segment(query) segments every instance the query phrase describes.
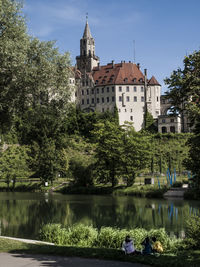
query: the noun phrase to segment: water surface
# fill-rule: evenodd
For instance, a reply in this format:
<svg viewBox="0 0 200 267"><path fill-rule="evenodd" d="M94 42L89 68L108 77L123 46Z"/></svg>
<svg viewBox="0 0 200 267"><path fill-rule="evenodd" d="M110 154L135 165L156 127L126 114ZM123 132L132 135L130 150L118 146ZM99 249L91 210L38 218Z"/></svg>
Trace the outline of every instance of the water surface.
<svg viewBox="0 0 200 267"><path fill-rule="evenodd" d="M37 239L39 230L42 224L49 223L60 223L64 225L72 225L76 223L81 223L99 228L102 226L109 226L121 228L129 228L142 227L147 229L164 227L168 232L179 236L184 232L185 226L185 220L189 218L192 214L200 214L200 201L172 200L165 200L138 198L127 196L110 196L78 195L64 195L56 193L10 193L0 192L0 235L8 236Z"/></svg>

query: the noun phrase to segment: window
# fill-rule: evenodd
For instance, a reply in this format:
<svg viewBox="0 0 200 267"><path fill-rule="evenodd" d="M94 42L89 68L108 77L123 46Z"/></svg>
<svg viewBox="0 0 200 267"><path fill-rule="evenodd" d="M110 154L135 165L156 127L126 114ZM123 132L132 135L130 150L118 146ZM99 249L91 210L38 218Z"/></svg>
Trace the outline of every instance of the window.
<svg viewBox="0 0 200 267"><path fill-rule="evenodd" d="M89 104L89 99L87 99L87 104Z"/></svg>
<svg viewBox="0 0 200 267"><path fill-rule="evenodd" d="M99 98L95 99L97 100L97 103L99 103Z"/></svg>
<svg viewBox="0 0 200 267"><path fill-rule="evenodd" d="M126 96L126 101L129 102L130 101L130 97L128 96Z"/></svg>
<svg viewBox="0 0 200 267"><path fill-rule="evenodd" d="M104 93L104 88L102 88L102 93Z"/></svg>
<svg viewBox="0 0 200 267"><path fill-rule="evenodd" d="M133 111L133 109L130 109L131 114Z"/></svg>
<svg viewBox="0 0 200 267"><path fill-rule="evenodd" d="M118 112L121 112L121 109L119 109Z"/></svg>
<svg viewBox="0 0 200 267"><path fill-rule="evenodd" d="M88 86L88 81L86 81L86 86Z"/></svg>
<svg viewBox="0 0 200 267"><path fill-rule="evenodd" d="M102 96L102 103L104 103L104 98Z"/></svg>
<svg viewBox="0 0 200 267"><path fill-rule="evenodd" d="M109 92L109 87L107 87L107 92Z"/></svg>
<svg viewBox="0 0 200 267"><path fill-rule="evenodd" d="M115 91L113 86L112 88L112 92L114 92Z"/></svg>
<svg viewBox="0 0 200 267"><path fill-rule="evenodd" d="M89 95L89 90L87 88L87 95Z"/></svg>
<svg viewBox="0 0 200 267"><path fill-rule="evenodd" d="M92 88L91 93L94 94L94 89L93 90Z"/></svg>
<svg viewBox="0 0 200 267"><path fill-rule="evenodd" d="M84 105L84 99L82 99L82 105Z"/></svg>
<svg viewBox="0 0 200 267"><path fill-rule="evenodd" d="M137 102L137 96L134 96L134 102Z"/></svg>
<svg viewBox="0 0 200 267"><path fill-rule="evenodd" d="M157 95L157 102L159 102L159 97Z"/></svg>
<svg viewBox="0 0 200 267"><path fill-rule="evenodd" d="M126 108L124 111L127 112Z"/></svg>
<svg viewBox="0 0 200 267"><path fill-rule="evenodd" d="M167 132L167 128L166 127L162 127L161 131L162 129L162 133L166 133Z"/></svg>
<svg viewBox="0 0 200 267"><path fill-rule="evenodd" d="M122 87L120 86L119 88L119 92L122 92Z"/></svg>
<svg viewBox="0 0 200 267"><path fill-rule="evenodd" d="M175 133L175 127L174 126L170 126L170 132Z"/></svg>
<svg viewBox="0 0 200 267"><path fill-rule="evenodd" d="M133 116L130 116L130 120L133 121Z"/></svg>
<svg viewBox="0 0 200 267"><path fill-rule="evenodd" d="M97 90L97 94L99 94L99 88L95 89Z"/></svg>
<svg viewBox="0 0 200 267"><path fill-rule="evenodd" d="M129 92L129 86L126 87L126 92Z"/></svg>
<svg viewBox="0 0 200 267"><path fill-rule="evenodd" d="M141 88L141 92L144 92L144 87L142 86Z"/></svg>
<svg viewBox="0 0 200 267"><path fill-rule="evenodd" d="M82 85L83 86L85 86L85 82L83 80Z"/></svg>
<svg viewBox="0 0 200 267"><path fill-rule="evenodd" d="M119 96L119 102L122 102L122 96Z"/></svg>
<svg viewBox="0 0 200 267"><path fill-rule="evenodd" d="M165 123L165 119L162 119L162 123Z"/></svg>
<svg viewBox="0 0 200 267"><path fill-rule="evenodd" d="M134 87L134 92L137 92L137 87Z"/></svg>
<svg viewBox="0 0 200 267"><path fill-rule="evenodd" d="M94 98L92 98L92 104L94 104Z"/></svg>
<svg viewBox="0 0 200 267"><path fill-rule="evenodd" d="M109 101L109 97L107 97L107 104Z"/></svg>
<svg viewBox="0 0 200 267"><path fill-rule="evenodd" d="M144 96L141 97L141 102L144 102Z"/></svg>
<svg viewBox="0 0 200 267"><path fill-rule="evenodd" d="M175 119L170 119L170 123L171 121L173 124L174 120Z"/></svg>
<svg viewBox="0 0 200 267"><path fill-rule="evenodd" d="M112 96L112 102L115 102L115 98L116 97Z"/></svg>
<svg viewBox="0 0 200 267"><path fill-rule="evenodd" d="M82 95L84 95L84 90L82 90Z"/></svg>
<svg viewBox="0 0 200 267"><path fill-rule="evenodd" d="M102 108L102 112L104 112L104 108Z"/></svg>

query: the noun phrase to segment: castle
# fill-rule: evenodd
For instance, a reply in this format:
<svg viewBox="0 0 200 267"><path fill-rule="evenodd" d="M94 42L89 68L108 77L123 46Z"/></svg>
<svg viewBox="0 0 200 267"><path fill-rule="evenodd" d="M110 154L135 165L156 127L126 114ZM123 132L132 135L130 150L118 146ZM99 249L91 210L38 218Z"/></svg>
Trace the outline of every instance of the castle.
<svg viewBox="0 0 200 267"><path fill-rule="evenodd" d="M91 34L88 22L87 19L83 35L80 41L80 55L76 57L76 66L74 70L75 75L74 80L69 82L77 84L76 96L75 96L78 107L82 110L87 112L92 111L104 112L107 111L113 112L116 107L119 115L119 122L122 126L126 121L132 123L136 131L138 131L144 128L144 115L145 111L151 113L155 121L160 123L158 125L159 132L180 132L179 117L166 121L169 119L161 117L168 114L164 111L161 115L161 101L165 101L161 97L161 86L153 75L149 80L147 77L147 72L146 68L143 73L140 68L140 65L135 63L122 61L116 64L113 61L107 65L101 66L99 61L99 57L95 55L95 41ZM167 121L167 125L163 123Z"/></svg>

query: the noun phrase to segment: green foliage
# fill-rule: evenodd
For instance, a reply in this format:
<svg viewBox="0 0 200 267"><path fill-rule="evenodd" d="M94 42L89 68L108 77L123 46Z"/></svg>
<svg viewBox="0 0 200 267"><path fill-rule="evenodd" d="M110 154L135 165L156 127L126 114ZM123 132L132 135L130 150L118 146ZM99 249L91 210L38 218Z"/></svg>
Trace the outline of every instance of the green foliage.
<svg viewBox="0 0 200 267"><path fill-rule="evenodd" d="M200 112L199 106L200 88L200 51L195 51L191 54L183 59L184 66L183 70L179 69L173 72L171 76L164 81L168 86L170 90L167 94L168 98L172 101L172 104L175 110L180 111L183 115L183 111L186 110L190 113L191 118L195 120L196 116L199 116Z"/></svg>
<svg viewBox="0 0 200 267"><path fill-rule="evenodd" d="M147 111L144 116L145 124L145 130L152 133L157 133L158 131L157 127L155 126L155 122L151 113Z"/></svg>
<svg viewBox="0 0 200 267"><path fill-rule="evenodd" d="M198 191L200 188L200 167L199 169L200 163L200 133L196 134L189 139L188 143L190 147L189 154L189 158L185 159L185 161L184 162L187 168L192 171L193 177L193 185Z"/></svg>
<svg viewBox="0 0 200 267"><path fill-rule="evenodd" d="M165 251L170 250L173 246L174 241L171 241L169 237L164 229L155 229L148 231L144 229L140 228L130 229L121 229L109 227L102 227L98 230L90 226L85 226L82 224L78 224L71 227L63 227L59 224L47 224L42 227L40 231L40 238L46 241L51 242L62 245L82 247L88 247L107 248L120 249L126 235L129 235L133 238L136 248L140 249L142 248L141 243L148 235L151 239L154 235L163 245Z"/></svg>
<svg viewBox="0 0 200 267"><path fill-rule="evenodd" d="M19 103L21 100L21 96L24 89L23 80L25 74L27 49L29 45L29 38L26 32L26 27L24 18L21 12L21 5L20 1L2 0L4 1L0 1L0 59L1 57L0 64L0 129L2 134L8 132L12 124L14 114L20 107Z"/></svg>
<svg viewBox="0 0 200 267"><path fill-rule="evenodd" d="M52 139L46 139L46 142L43 142L42 146L40 146L35 142L32 146L31 154L33 155L32 157L31 166L32 168L35 172L36 176L41 178L42 181L49 181L53 182L58 176L64 173L66 174L68 169L68 157L64 149L56 147L56 142Z"/></svg>
<svg viewBox="0 0 200 267"><path fill-rule="evenodd" d="M196 216L192 216L191 218L186 221L186 230L185 228L186 237L189 238L190 242L190 243L193 247L198 248L200 247L200 217Z"/></svg>
<svg viewBox="0 0 200 267"><path fill-rule="evenodd" d="M5 151L1 152L0 161L0 167L1 177L6 180L6 181L8 188L12 180L12 187L15 188L15 184L18 177L25 177L30 175L28 164L29 158L27 152L28 152L28 148L24 146L10 145Z"/></svg>

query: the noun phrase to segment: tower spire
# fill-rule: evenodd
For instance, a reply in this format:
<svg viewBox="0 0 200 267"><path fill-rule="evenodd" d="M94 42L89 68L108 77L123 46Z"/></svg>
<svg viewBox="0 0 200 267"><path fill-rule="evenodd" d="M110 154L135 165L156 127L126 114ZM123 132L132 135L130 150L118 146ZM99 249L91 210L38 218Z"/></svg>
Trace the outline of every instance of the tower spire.
<svg viewBox="0 0 200 267"><path fill-rule="evenodd" d="M88 38L92 38L92 37L89 26L88 21L88 13L86 13L86 23L83 36L84 39Z"/></svg>

